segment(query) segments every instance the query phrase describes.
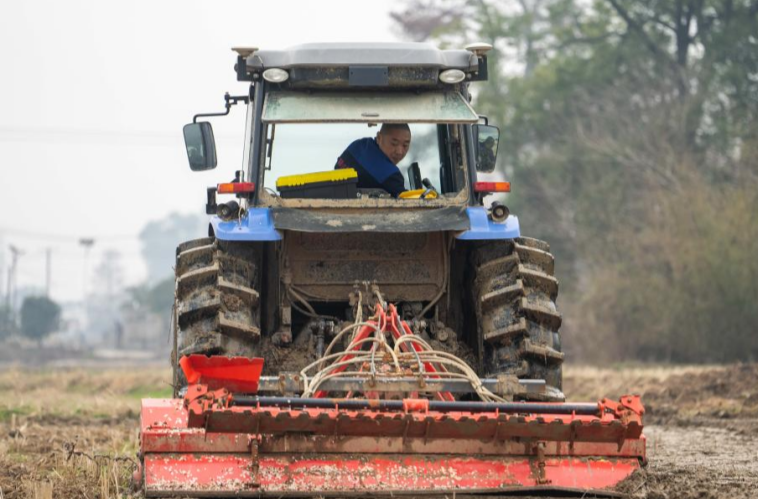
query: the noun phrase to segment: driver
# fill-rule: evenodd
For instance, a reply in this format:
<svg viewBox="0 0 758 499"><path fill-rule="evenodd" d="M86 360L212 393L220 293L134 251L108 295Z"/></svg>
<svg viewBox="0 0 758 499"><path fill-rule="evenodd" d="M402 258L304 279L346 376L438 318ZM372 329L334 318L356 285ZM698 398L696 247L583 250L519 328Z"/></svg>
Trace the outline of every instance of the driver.
<svg viewBox="0 0 758 499"><path fill-rule="evenodd" d="M335 169L352 168L358 172L358 188L381 188L388 192L394 197L405 191L404 178L397 165L406 155L409 149L411 141L411 132L408 124L391 124L383 124L375 138L370 137L356 140L350 144L340 156L335 165Z"/></svg>

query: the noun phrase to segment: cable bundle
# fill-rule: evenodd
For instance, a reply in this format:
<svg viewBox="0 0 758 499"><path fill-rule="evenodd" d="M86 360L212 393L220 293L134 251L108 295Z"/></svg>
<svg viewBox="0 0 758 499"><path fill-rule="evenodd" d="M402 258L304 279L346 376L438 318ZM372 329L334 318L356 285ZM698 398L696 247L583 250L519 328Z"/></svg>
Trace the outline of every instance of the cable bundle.
<svg viewBox="0 0 758 499"><path fill-rule="evenodd" d="M473 390L485 402L505 402L506 400L484 387L478 375L461 359L449 353L433 349L426 341L413 333L405 322L401 320L394 305L390 304L385 311L381 297L377 292L378 302L375 307L375 313L368 321L363 321L360 292L355 322L338 333L332 340L321 358L305 367L300 373L304 381L305 388L302 397L323 397L326 393L318 389L327 380L339 377L352 377L372 379L382 376L406 376L410 372L421 378L430 379L448 378L468 380ZM331 353L336 344L348 333L353 333L345 352ZM444 391L435 395L442 400L453 400L452 395Z"/></svg>

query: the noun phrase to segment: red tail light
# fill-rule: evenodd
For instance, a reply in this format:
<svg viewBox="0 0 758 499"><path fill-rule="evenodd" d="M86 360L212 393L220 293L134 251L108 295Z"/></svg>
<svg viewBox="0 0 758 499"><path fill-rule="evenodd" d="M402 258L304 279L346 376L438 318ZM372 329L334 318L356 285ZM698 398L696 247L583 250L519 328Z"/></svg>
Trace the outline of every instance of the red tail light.
<svg viewBox="0 0 758 499"><path fill-rule="evenodd" d="M476 182L474 185L475 192L489 193L502 192L510 192L510 182Z"/></svg>
<svg viewBox="0 0 758 499"><path fill-rule="evenodd" d="M251 193L255 191L255 184L251 182L235 182L233 183L223 183L217 185L217 192L221 194Z"/></svg>

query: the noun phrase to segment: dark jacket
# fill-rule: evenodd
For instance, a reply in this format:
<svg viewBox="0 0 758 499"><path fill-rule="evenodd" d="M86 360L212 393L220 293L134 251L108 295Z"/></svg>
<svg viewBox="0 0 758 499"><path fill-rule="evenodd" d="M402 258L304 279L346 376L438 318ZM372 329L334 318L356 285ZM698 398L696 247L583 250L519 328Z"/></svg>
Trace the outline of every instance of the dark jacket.
<svg viewBox="0 0 758 499"><path fill-rule="evenodd" d="M362 138L351 143L338 159L334 169L347 168L354 168L358 174L358 188L380 188L385 190L395 197L406 190L403 176L398 168L380 149L374 138Z"/></svg>

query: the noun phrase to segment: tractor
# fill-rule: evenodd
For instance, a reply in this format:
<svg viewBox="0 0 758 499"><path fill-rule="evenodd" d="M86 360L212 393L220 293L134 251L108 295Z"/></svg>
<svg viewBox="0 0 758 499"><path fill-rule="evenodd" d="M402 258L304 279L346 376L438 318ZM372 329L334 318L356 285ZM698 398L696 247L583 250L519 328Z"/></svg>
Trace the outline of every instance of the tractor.
<svg viewBox="0 0 758 499"><path fill-rule="evenodd" d="M226 95L224 112L198 114L183 130L191 170L206 171L218 166L211 117L228 115L236 105L247 107L242 166L233 179L207 188L208 236L177 246L172 365L174 399L145 399L142 407L140 468L134 477L148 496L301 496L474 494L546 489L607 492L644 463L643 408L636 395L592 403L566 403L562 388L561 315L556 307L558 284L548 243L522 236L518 220L503 203L511 185L497 169L498 129L471 107L473 86L488 81L487 43L447 51L422 43L320 43L275 50L236 47L236 79L249 85L246 95ZM378 180L339 161L354 141L380 145L384 128L409 131L410 147L402 157L383 156L402 177L402 192L388 192Z"/></svg>

